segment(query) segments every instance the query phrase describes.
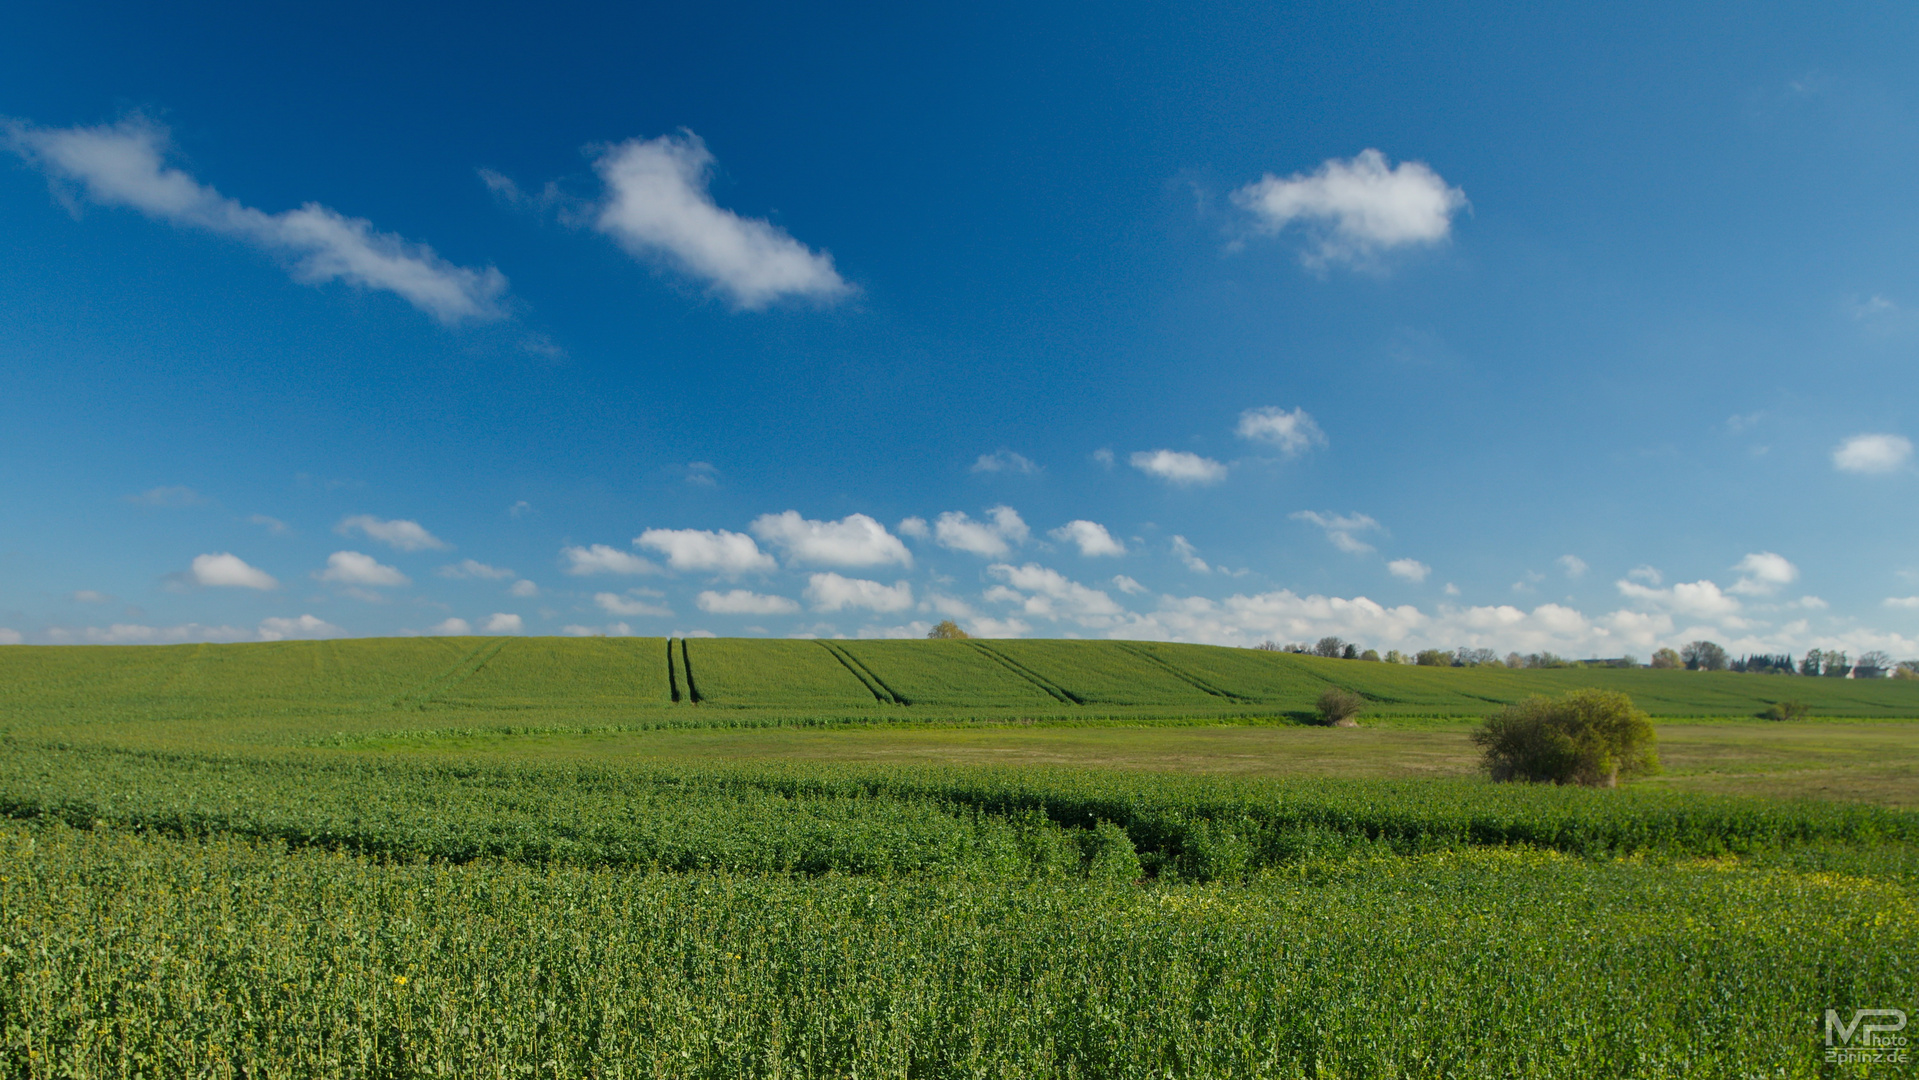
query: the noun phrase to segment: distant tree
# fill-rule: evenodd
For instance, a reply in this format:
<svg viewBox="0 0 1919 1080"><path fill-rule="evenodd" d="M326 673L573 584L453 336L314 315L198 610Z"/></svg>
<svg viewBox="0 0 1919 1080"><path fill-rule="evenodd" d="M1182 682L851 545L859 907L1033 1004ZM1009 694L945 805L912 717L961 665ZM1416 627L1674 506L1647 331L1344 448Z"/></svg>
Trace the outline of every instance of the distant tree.
<svg viewBox="0 0 1919 1080"><path fill-rule="evenodd" d="M1471 737L1484 753L1484 763L1494 781L1521 781L1613 787L1620 777L1657 771L1656 737L1649 719L1622 693L1583 688L1558 698L1531 697L1493 716Z"/></svg>
<svg viewBox="0 0 1919 1080"><path fill-rule="evenodd" d="M1687 670L1721 671L1727 667L1727 654L1723 647L1709 641L1692 641L1681 650L1681 657Z"/></svg>
<svg viewBox="0 0 1919 1080"><path fill-rule="evenodd" d="M1321 638L1312 649L1313 653L1321 657L1334 658L1340 657L1347 645L1340 637L1330 635Z"/></svg>
<svg viewBox="0 0 1919 1080"><path fill-rule="evenodd" d="M1636 655L1630 654L1624 654L1619 661L1619 666L1626 668L1637 668L1641 666Z"/></svg>
<svg viewBox="0 0 1919 1080"><path fill-rule="evenodd" d="M1418 666L1453 666L1454 656L1450 651L1438 649L1427 649L1419 651L1415 656L1414 661Z"/></svg>
<svg viewBox="0 0 1919 1080"><path fill-rule="evenodd" d="M960 640L969 639L971 636L950 619L941 621L930 630L926 636L930 639L937 639Z"/></svg>
<svg viewBox="0 0 1919 1080"><path fill-rule="evenodd" d="M1795 721L1805 719L1809 708L1802 702L1791 698L1773 703L1758 715L1764 719L1778 721Z"/></svg>
<svg viewBox="0 0 1919 1080"><path fill-rule="evenodd" d="M1318 696L1316 706L1321 723L1330 726L1356 726L1356 718L1366 702L1360 695L1339 687L1329 687Z"/></svg>
<svg viewBox="0 0 1919 1080"><path fill-rule="evenodd" d="M1454 653L1453 666L1472 667L1496 665L1500 663L1496 653L1490 648L1472 648L1461 646Z"/></svg>
<svg viewBox="0 0 1919 1080"><path fill-rule="evenodd" d="M1342 658L1350 660L1359 658L1359 651L1356 645L1352 643L1347 643L1342 652Z"/></svg>
<svg viewBox="0 0 1919 1080"><path fill-rule="evenodd" d="M1822 668L1821 674L1827 677L1844 678L1852 673L1852 665L1846 653L1842 651L1828 650L1823 653L1821 658Z"/></svg>
<svg viewBox="0 0 1919 1080"><path fill-rule="evenodd" d="M1380 654L1374 649L1368 648L1357 658L1363 661L1377 662L1381 659Z"/></svg>
<svg viewBox="0 0 1919 1080"><path fill-rule="evenodd" d="M1515 651L1516 652L1509 652L1505 660L1505 664L1508 668L1519 669L1526 667L1526 658Z"/></svg>
<svg viewBox="0 0 1919 1080"><path fill-rule="evenodd" d="M1655 669L1675 669L1682 666L1682 661L1679 653L1669 647L1663 647L1654 652L1648 666Z"/></svg>
<svg viewBox="0 0 1919 1080"><path fill-rule="evenodd" d="M1880 650L1871 650L1860 655L1854 669L1854 678L1883 678L1893 669L1894 664L1889 654Z"/></svg>
<svg viewBox="0 0 1919 1080"><path fill-rule="evenodd" d="M1893 671L1892 679L1911 680L1919 679L1919 660L1900 661Z"/></svg>
<svg viewBox="0 0 1919 1080"><path fill-rule="evenodd" d="M1285 648L1285 652L1298 655L1312 655L1312 649L1302 643L1289 643Z"/></svg>
<svg viewBox="0 0 1919 1080"><path fill-rule="evenodd" d="M1800 665L1799 673L1804 676L1819 676L1822 672L1823 652L1817 648L1808 651Z"/></svg>
<svg viewBox="0 0 1919 1080"><path fill-rule="evenodd" d="M1279 643L1271 640L1266 640L1252 647L1261 651L1270 651L1274 652L1285 651L1285 647Z"/></svg>
<svg viewBox="0 0 1919 1080"><path fill-rule="evenodd" d="M1401 664L1406 664L1414 662L1398 650L1394 649L1388 651L1385 655L1384 659L1386 663Z"/></svg>

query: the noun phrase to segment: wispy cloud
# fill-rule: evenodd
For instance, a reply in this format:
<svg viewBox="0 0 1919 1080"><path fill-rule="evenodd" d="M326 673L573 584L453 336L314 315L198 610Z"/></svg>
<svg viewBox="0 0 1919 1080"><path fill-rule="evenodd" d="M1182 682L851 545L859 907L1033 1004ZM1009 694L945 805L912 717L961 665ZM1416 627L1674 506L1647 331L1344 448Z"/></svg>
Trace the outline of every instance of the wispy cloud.
<svg viewBox="0 0 1919 1080"><path fill-rule="evenodd" d="M1373 546L1359 539L1355 534L1372 531L1382 531L1381 525L1368 515L1357 513L1344 515L1311 511L1298 511L1289 516L1293 519L1310 523L1321 528L1330 542L1341 551L1351 554L1367 554L1375 550Z"/></svg>
<svg viewBox="0 0 1919 1080"><path fill-rule="evenodd" d="M507 281L495 268L476 270L450 264L427 247L374 229L371 224L310 201L297 210L269 213L243 205L166 163L171 147L166 129L135 115L115 125L46 129L11 120L0 125L7 146L60 185L75 185L90 202L135 209L156 220L233 237L285 260L295 280L311 284L335 281L393 293L443 323L501 318Z"/></svg>
<svg viewBox="0 0 1919 1080"><path fill-rule="evenodd" d="M451 546L433 535L418 523L410 520L382 520L369 514L347 516L333 529L338 535L349 536L356 532L401 551L411 552L423 550L448 550Z"/></svg>
<svg viewBox="0 0 1919 1080"><path fill-rule="evenodd" d="M1288 411L1276 406L1245 410L1241 415L1236 431L1239 437L1276 446L1286 457L1293 457L1315 446L1327 446L1327 438L1312 416L1301 407Z"/></svg>
<svg viewBox="0 0 1919 1080"><path fill-rule="evenodd" d="M1131 465L1142 472L1177 485L1210 485L1220 483L1227 475L1227 466L1217 461L1190 452L1161 449L1133 453L1129 459Z"/></svg>
<svg viewBox="0 0 1919 1080"><path fill-rule="evenodd" d="M328 556L327 566L313 575L318 580L335 584L380 587L401 586L410 584L410 579L395 567L379 563L372 557L356 551L337 551Z"/></svg>
<svg viewBox="0 0 1919 1080"><path fill-rule="evenodd" d="M1033 474L1040 471L1039 466L1029 459L1017 453L1003 449L991 454L983 454L978 457L969 470L974 473L996 473L1005 472L1021 474Z"/></svg>
<svg viewBox="0 0 1919 1080"><path fill-rule="evenodd" d="M571 576L585 576L598 574L631 575L657 574L661 572L660 567L643 557L603 544L595 544L588 546L568 546L561 549L562 571Z"/></svg>
<svg viewBox="0 0 1919 1080"><path fill-rule="evenodd" d="M711 590L703 591L696 597L696 604L703 611L716 614L749 615L762 616L797 613L801 608L797 602L783 596L760 594L742 589L735 589L724 593Z"/></svg>
<svg viewBox="0 0 1919 1080"><path fill-rule="evenodd" d="M975 521L963 512L943 512L934 523L933 534L937 543L944 547L987 557L1004 557L1014 546L1025 543L1031 532L1018 513L1009 506L1001 505L992 508L988 513L989 521Z"/></svg>
<svg viewBox="0 0 1919 1080"><path fill-rule="evenodd" d="M126 501L138 505L159 508L179 508L203 505L208 501L192 488L183 486L163 486L153 488L137 494L126 496Z"/></svg>

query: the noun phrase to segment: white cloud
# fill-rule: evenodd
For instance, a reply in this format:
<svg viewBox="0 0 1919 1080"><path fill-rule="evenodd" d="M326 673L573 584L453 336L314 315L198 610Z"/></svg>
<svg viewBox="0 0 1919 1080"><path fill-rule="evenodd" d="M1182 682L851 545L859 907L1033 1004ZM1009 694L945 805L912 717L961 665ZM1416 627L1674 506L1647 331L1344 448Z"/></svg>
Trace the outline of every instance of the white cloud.
<svg viewBox="0 0 1919 1080"><path fill-rule="evenodd" d="M1893 597L1887 598L1882 602L1884 607L1899 609L1919 610L1919 596L1911 596L1907 597Z"/></svg>
<svg viewBox="0 0 1919 1080"><path fill-rule="evenodd" d="M1784 557L1772 552L1760 552L1747 554L1740 562L1731 568L1743 576L1726 591L1743 595L1768 596L1797 579L1800 571Z"/></svg>
<svg viewBox="0 0 1919 1080"><path fill-rule="evenodd" d="M272 617L263 619L256 633L260 641L278 641L292 639L328 638L345 636L345 631L341 628L310 614L304 614L296 618Z"/></svg>
<svg viewBox="0 0 1919 1080"><path fill-rule="evenodd" d="M1860 434L1847 439L1832 452L1831 459L1834 467L1842 471L1864 474L1876 474L1892 472L1906 463L1912 455L1912 443L1905 437L1893 434Z"/></svg>
<svg viewBox="0 0 1919 1080"><path fill-rule="evenodd" d="M516 634L523 631L523 621L521 615L510 613L492 613L483 625L483 632L491 634Z"/></svg>
<svg viewBox="0 0 1919 1080"><path fill-rule="evenodd" d="M717 206L708 189L714 158L697 136L687 132L649 140L635 139L607 148L594 163L607 188L605 197L593 225L637 257L662 257L689 276L704 280L742 309L759 309L788 296L832 301L854 291L835 270L830 255L814 252L766 220L745 218Z"/></svg>
<svg viewBox="0 0 1919 1080"><path fill-rule="evenodd" d="M1195 547L1182 535L1174 535L1171 541L1171 547L1174 553L1186 567L1190 571L1198 573L1211 573L1212 567L1198 555Z"/></svg>
<svg viewBox="0 0 1919 1080"><path fill-rule="evenodd" d="M285 522L267 515L255 513L248 518L248 523L264 527L271 535L282 536L290 534L292 530Z"/></svg>
<svg viewBox="0 0 1919 1080"><path fill-rule="evenodd" d="M167 130L137 115L112 126L42 129L15 122L4 123L5 144L59 184L76 184L93 203L133 208L154 219L236 238L287 261L294 280L310 284L339 280L355 286L392 292L443 323L504 317L500 301L508 282L495 268L476 270L450 264L425 246L374 230L369 221L347 217L315 202L273 215L241 204L164 162L170 149Z"/></svg>
<svg viewBox="0 0 1919 1080"><path fill-rule="evenodd" d="M520 598L531 598L539 595L539 587L531 580L521 579L513 584L508 590L509 595Z"/></svg>
<svg viewBox="0 0 1919 1080"><path fill-rule="evenodd" d="M1011 507L1002 505L987 511L991 521L973 521L966 513L956 511L943 513L935 521L934 536L940 545L949 549L964 551L986 557L1002 557L1009 553L1012 546L1024 543L1030 536L1030 529Z"/></svg>
<svg viewBox="0 0 1919 1080"><path fill-rule="evenodd" d="M1031 632L1031 625L1018 618L998 619L982 616L971 619L965 627L971 635L978 638L999 639L1017 638Z"/></svg>
<svg viewBox="0 0 1919 1080"><path fill-rule="evenodd" d="M925 539L931 536L931 532L927 522L922 518L915 516L911 516L902 520L897 527L899 534L917 539Z"/></svg>
<svg viewBox="0 0 1919 1080"><path fill-rule="evenodd" d="M594 594L594 601L599 607L610 615L627 617L642 616L667 617L673 615L672 609L662 604L650 603L646 597L657 598L661 595L650 590L633 589L623 595L611 592L602 592Z"/></svg>
<svg viewBox="0 0 1919 1080"><path fill-rule="evenodd" d="M1628 579L1652 586L1657 586L1663 583L1663 576L1657 569L1647 565L1641 565L1630 570L1627 574Z"/></svg>
<svg viewBox="0 0 1919 1080"><path fill-rule="evenodd" d="M455 579L473 579L496 580L514 577L515 573L510 569L492 566L473 559L466 559L457 564L442 566L437 572L439 576Z"/></svg>
<svg viewBox="0 0 1919 1080"><path fill-rule="evenodd" d="M562 549L563 573L574 576L584 576L603 573L621 575L639 575L661 573L660 568L645 558L602 544L594 544L588 547L569 546Z"/></svg>
<svg viewBox="0 0 1919 1080"><path fill-rule="evenodd" d="M0 628L0 646L22 644L25 639L20 632L6 628Z"/></svg>
<svg viewBox="0 0 1919 1080"><path fill-rule="evenodd" d="M685 478L685 482L697 486L712 487L717 486L718 476L718 469L710 463L695 461L687 464Z"/></svg>
<svg viewBox="0 0 1919 1080"><path fill-rule="evenodd" d="M857 635L859 639L879 639L902 640L923 639L932 628L931 624L921 621L915 621L902 625L886 627L878 626L861 627Z"/></svg>
<svg viewBox="0 0 1919 1080"><path fill-rule="evenodd" d="M73 602L84 603L106 603L111 602L113 598L107 594L93 590L79 590L70 595Z"/></svg>
<svg viewBox="0 0 1919 1080"><path fill-rule="evenodd" d="M1241 416L1235 432L1242 438L1269 443L1277 447L1286 457L1293 457L1315 446L1327 446L1327 438L1315 421L1302 407L1288 411L1274 406L1246 410Z"/></svg>
<svg viewBox="0 0 1919 1080"><path fill-rule="evenodd" d="M796 510L763 515L750 524L751 531L762 540L781 548L792 564L861 567L895 564L907 567L912 566L912 556L904 544L876 520L864 514L856 513L838 521L805 520Z"/></svg>
<svg viewBox="0 0 1919 1080"><path fill-rule="evenodd" d="M127 496L126 501L139 505L161 508L180 508L207 504L207 500L192 488L181 486L164 486L150 489L135 495Z"/></svg>
<svg viewBox="0 0 1919 1080"><path fill-rule="evenodd" d="M1039 467L1028 458L1008 450L1001 450L994 453L980 455L969 471L975 473L987 473L1010 472L1022 474L1032 474L1040 471Z"/></svg>
<svg viewBox="0 0 1919 1080"><path fill-rule="evenodd" d="M274 590L280 585L275 578L263 571L251 566L231 553L200 554L193 559L189 572L190 579L196 584L209 587L241 587L259 590Z"/></svg>
<svg viewBox="0 0 1919 1080"><path fill-rule="evenodd" d="M1289 516L1293 519L1308 522L1323 529L1328 540L1341 551L1351 554L1367 554L1375 550L1373 546L1358 539L1354 534L1362 532L1383 530L1380 524L1368 515L1356 513L1347 515L1309 511L1298 511Z"/></svg>
<svg viewBox="0 0 1919 1080"><path fill-rule="evenodd" d="M1019 603L1022 614L1053 620L1070 620L1082 626L1101 628L1112 625L1113 620L1125 612L1107 593L1072 581L1057 571L1032 563L1017 567L1006 564L994 564L987 569L989 573L1005 583L1005 587L997 587L986 594L988 600Z"/></svg>
<svg viewBox="0 0 1919 1080"><path fill-rule="evenodd" d="M751 572L770 572L778 567L773 557L760 551L752 537L742 533L689 529L648 529L633 541L636 545L654 550L666 556L668 567L685 572L707 572L730 576Z"/></svg>
<svg viewBox="0 0 1919 1080"><path fill-rule="evenodd" d="M1413 558L1403 558L1389 561L1387 568L1392 575L1414 583L1422 583L1430 573L1431 567Z"/></svg>
<svg viewBox="0 0 1919 1080"><path fill-rule="evenodd" d="M532 505L528 502L524 500L520 500L510 506L508 512L510 517L517 519L534 512Z"/></svg>
<svg viewBox="0 0 1919 1080"><path fill-rule="evenodd" d="M1174 484L1185 485L1211 485L1221 482L1227 474L1227 466L1217 461L1190 452L1162 449L1132 453L1128 461L1136 469Z"/></svg>
<svg viewBox="0 0 1919 1080"><path fill-rule="evenodd" d="M444 636L467 636L472 635L473 629L469 621L456 617L450 617L429 629L428 634Z"/></svg>
<svg viewBox="0 0 1919 1080"><path fill-rule="evenodd" d="M356 551L339 551L329 555L326 569L316 572L314 576L319 580L338 584L382 587L407 585L411 580L395 567L380 564L372 557Z"/></svg>
<svg viewBox="0 0 1919 1080"><path fill-rule="evenodd" d="M1587 563L1576 555L1568 554L1560 556L1557 562L1564 571L1567 577L1576 579L1582 577L1589 568Z"/></svg>
<svg viewBox="0 0 1919 1080"><path fill-rule="evenodd" d="M743 589L735 589L724 593L710 590L701 592L696 599L697 606L704 611L717 614L752 615L769 615L797 613L801 606L790 598L774 595L759 594Z"/></svg>
<svg viewBox="0 0 1919 1080"><path fill-rule="evenodd" d="M1125 554L1125 547L1120 541L1114 538L1104 526L1098 523L1082 519L1072 521L1050 532L1050 536L1063 542L1070 542L1078 546L1081 555L1086 557L1117 556Z"/></svg>
<svg viewBox="0 0 1919 1080"><path fill-rule="evenodd" d="M1350 160L1328 159L1313 174L1295 174L1283 180L1270 174L1232 194L1234 202L1252 213L1262 231L1274 234L1297 222L1313 230L1318 244L1301 255L1310 267L1335 262L1362 263L1378 252L1400 247L1437 244L1449 238L1452 216L1468 204L1463 191L1450 186L1424 162L1405 162L1392 167L1380 151L1368 148Z"/></svg>
<svg viewBox="0 0 1919 1080"><path fill-rule="evenodd" d="M1656 588L1642 585L1630 580L1619 580L1615 586L1622 595L1666 608L1678 615L1701 618L1729 617L1740 610L1740 602L1734 597L1727 595L1711 580L1703 580L1691 583L1678 583L1670 588Z"/></svg>
<svg viewBox="0 0 1919 1080"><path fill-rule="evenodd" d="M1123 593L1129 595L1135 595L1149 591L1144 586L1134 579L1125 575L1116 575L1112 580L1112 584Z"/></svg>
<svg viewBox="0 0 1919 1080"><path fill-rule="evenodd" d="M1094 462L1110 469L1114 465L1115 457L1110 448L1098 448L1090 456Z"/></svg>
<svg viewBox="0 0 1919 1080"><path fill-rule="evenodd" d="M77 633L62 629L49 630L49 636L57 643L68 643L79 640L94 644L149 644L203 642L229 642L243 640L250 636L246 630L230 626L209 626L191 623L170 627L154 627L140 624L118 623L105 628L89 627Z"/></svg>
<svg viewBox="0 0 1919 1080"><path fill-rule="evenodd" d="M631 626L624 622L615 622L603 627L598 627L570 624L562 627L562 632L570 636L583 637L617 637L632 636Z"/></svg>
<svg viewBox="0 0 1919 1080"><path fill-rule="evenodd" d="M382 520L370 515L353 515L343 519L334 529L337 534L347 536L357 531L369 538L380 541L398 550L409 552L424 550L448 550L450 546L433 535L416 522L408 520Z"/></svg>
<svg viewBox="0 0 1919 1080"><path fill-rule="evenodd" d="M812 574L804 595L817 611L838 611L848 607L863 608L877 612L905 611L914 605L910 584L904 580L887 587L876 581L847 578L834 572Z"/></svg>

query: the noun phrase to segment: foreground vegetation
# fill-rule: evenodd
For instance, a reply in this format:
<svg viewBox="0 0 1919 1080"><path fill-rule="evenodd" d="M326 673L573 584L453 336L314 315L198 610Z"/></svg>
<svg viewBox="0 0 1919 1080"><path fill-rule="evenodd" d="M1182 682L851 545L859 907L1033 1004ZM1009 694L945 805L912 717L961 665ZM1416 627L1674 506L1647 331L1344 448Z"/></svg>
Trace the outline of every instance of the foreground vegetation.
<svg viewBox="0 0 1919 1080"><path fill-rule="evenodd" d="M1419 715L1483 716L1580 671L1509 671L1510 687L1455 668L1362 689L1361 729L1303 726L1337 674L1388 666L1216 650L1005 642L996 658L966 643L673 643L601 642L490 641L0 652L0 1076L1669 1077L1903 1075L1911 1066L1823 1064L1823 1011L1919 1007L1919 810L1862 789L1843 802L1732 797L1646 780L1611 789L1494 783L1464 773L1368 775L1381 737L1450 740L1469 764L1468 725ZM1317 743L1319 776L1182 775L1173 756L1125 768L976 767L947 760L750 760L777 744L866 748L959 739L983 751L1044 737L1173 748L1227 731ZM1792 734L1786 754L1883 728L1876 746L1905 747L1906 723L1747 721L1690 730ZM1711 704L1714 674L1628 671L1691 708ZM1823 709L1895 715L1904 698L1842 683ZM1662 733L1661 753L1683 773L1713 759ZM1152 705L1169 687L1135 672L1158 671L1210 704Z"/></svg>

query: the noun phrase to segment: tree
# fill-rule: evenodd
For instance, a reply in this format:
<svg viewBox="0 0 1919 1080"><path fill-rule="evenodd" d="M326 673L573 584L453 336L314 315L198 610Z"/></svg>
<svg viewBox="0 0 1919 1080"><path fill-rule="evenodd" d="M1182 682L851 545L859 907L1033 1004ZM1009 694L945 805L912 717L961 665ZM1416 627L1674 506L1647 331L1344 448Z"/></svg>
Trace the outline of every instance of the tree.
<svg viewBox="0 0 1919 1080"><path fill-rule="evenodd" d="M1496 653L1490 648L1472 648L1461 646L1454 653L1453 666L1472 667L1496 665L1500 663Z"/></svg>
<svg viewBox="0 0 1919 1080"><path fill-rule="evenodd" d="M1692 670L1721 671L1727 667L1727 655L1725 649L1714 642L1706 641L1693 641L1685 646L1680 654L1686 668Z"/></svg>
<svg viewBox="0 0 1919 1080"><path fill-rule="evenodd" d="M1313 653L1318 656L1330 658L1338 658L1346 647L1346 643L1339 637L1330 635L1321 638L1312 649Z"/></svg>
<svg viewBox="0 0 1919 1080"><path fill-rule="evenodd" d="M1438 649L1426 649L1418 652L1413 661L1420 666L1453 666L1453 656L1449 651Z"/></svg>
<svg viewBox="0 0 1919 1080"><path fill-rule="evenodd" d="M1682 666L1681 658L1678 652L1668 647L1662 647L1653 653L1648 666L1654 669L1675 669Z"/></svg>
<svg viewBox="0 0 1919 1080"><path fill-rule="evenodd" d="M1319 695L1316 704L1321 723L1330 726L1357 726L1356 718L1366 702L1360 695L1339 687L1329 687Z"/></svg>
<svg viewBox="0 0 1919 1080"><path fill-rule="evenodd" d="M1359 658L1359 651L1356 645L1352 643L1347 643L1344 648L1341 655L1343 659L1353 660Z"/></svg>
<svg viewBox="0 0 1919 1080"><path fill-rule="evenodd" d="M1389 650L1385 655L1384 661L1388 663L1397 664L1407 664L1413 661L1398 650Z"/></svg>
<svg viewBox="0 0 1919 1080"><path fill-rule="evenodd" d="M1773 703L1758 715L1764 719L1778 721L1793 721L1802 720L1808 715L1808 707L1802 702L1790 699Z"/></svg>
<svg viewBox="0 0 1919 1080"><path fill-rule="evenodd" d="M931 639L940 639L959 640L970 639L970 635L950 619L941 621L928 632L927 637Z"/></svg>
<svg viewBox="0 0 1919 1080"><path fill-rule="evenodd" d="M1647 714L1636 709L1626 694L1584 688L1557 698L1531 697L1488 719L1472 740L1484 751L1484 764L1494 781L1521 781L1611 787L1622 777L1657 771L1656 737Z"/></svg>
<svg viewBox="0 0 1919 1080"><path fill-rule="evenodd" d="M1381 660L1380 654L1374 649L1369 648L1359 655L1358 659L1370 662L1377 662Z"/></svg>
<svg viewBox="0 0 1919 1080"><path fill-rule="evenodd" d="M1842 651L1827 650L1822 655L1822 674L1827 677L1844 678L1851 674L1852 666L1847 654Z"/></svg>
<svg viewBox="0 0 1919 1080"><path fill-rule="evenodd" d="M1894 665L1890 655L1880 650L1871 650L1859 656L1854 672L1855 678L1881 678L1891 671Z"/></svg>
<svg viewBox="0 0 1919 1080"><path fill-rule="evenodd" d="M1799 673L1804 676L1817 676L1821 674L1821 667L1824 654L1819 649L1812 649L1807 652L1800 666Z"/></svg>
<svg viewBox="0 0 1919 1080"><path fill-rule="evenodd" d="M1903 680L1919 680L1919 660L1908 660L1899 662L1892 673L1892 678Z"/></svg>

